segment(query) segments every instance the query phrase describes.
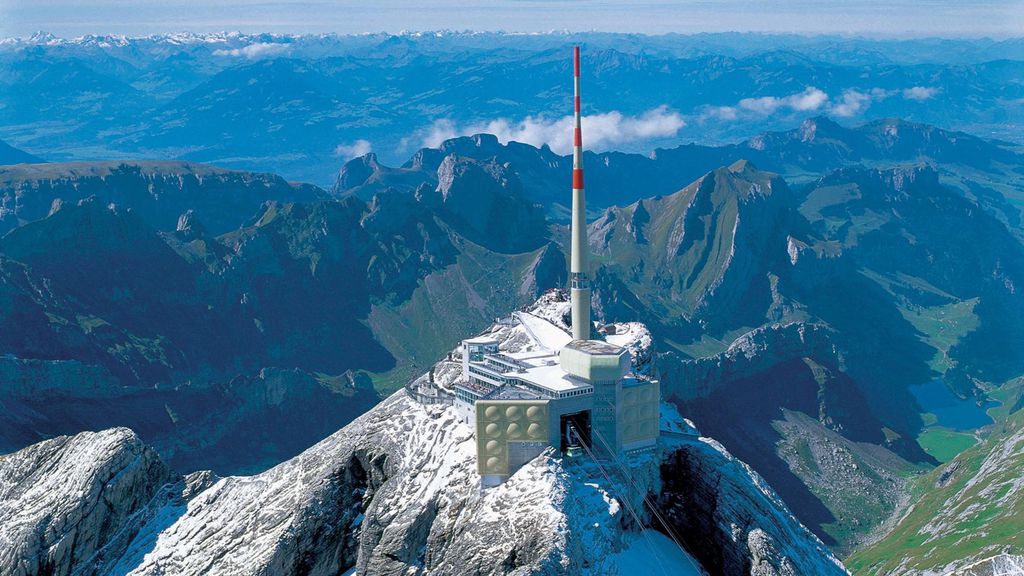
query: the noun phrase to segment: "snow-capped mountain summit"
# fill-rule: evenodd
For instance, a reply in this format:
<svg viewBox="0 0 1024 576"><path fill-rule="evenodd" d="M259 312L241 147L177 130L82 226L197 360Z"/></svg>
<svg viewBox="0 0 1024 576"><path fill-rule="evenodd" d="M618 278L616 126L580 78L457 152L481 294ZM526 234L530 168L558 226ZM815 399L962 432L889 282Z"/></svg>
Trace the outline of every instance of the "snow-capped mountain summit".
<svg viewBox="0 0 1024 576"><path fill-rule="evenodd" d="M476 473L473 433L448 406L420 404L403 390L297 457L255 476L217 479L202 473L177 478L126 428L51 439L0 459L0 550L0 572L7 574L338 574L354 568L357 574L626 574L636 570L638 559L672 574L743 573L762 575L847 573L840 562L794 517L761 478L712 439L703 438L671 408L664 406L658 451L631 455L622 472L604 476L587 458L541 454L499 487L481 490ZM529 346L525 331L497 323L488 332L501 336L504 346ZM629 326L630 345L641 362L650 356L643 326ZM522 313L557 319L559 300L551 298Z"/></svg>

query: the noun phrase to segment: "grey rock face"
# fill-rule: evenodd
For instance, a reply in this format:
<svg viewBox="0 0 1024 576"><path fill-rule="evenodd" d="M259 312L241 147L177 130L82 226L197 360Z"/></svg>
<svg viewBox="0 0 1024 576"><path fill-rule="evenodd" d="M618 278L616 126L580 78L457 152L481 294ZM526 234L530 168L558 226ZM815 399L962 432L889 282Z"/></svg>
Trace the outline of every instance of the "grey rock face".
<svg viewBox="0 0 1024 576"><path fill-rule="evenodd" d="M667 454L662 464L663 489L658 500L675 532L682 535L703 565L713 574L746 574L765 576L846 574L845 569L818 539L793 518L777 495L749 466L734 458L719 444L713 440L702 438L698 441L685 442Z"/></svg>
<svg viewBox="0 0 1024 576"><path fill-rule="evenodd" d="M1024 574L1024 556L1007 554L1000 554L955 571L948 573L948 576L1014 576Z"/></svg>
<svg viewBox="0 0 1024 576"><path fill-rule="evenodd" d="M795 323L768 325L745 333L734 341L727 350L719 354L666 366L672 376L666 380L671 383L686 383L688 387L672 390L682 398L687 399L709 396L720 385L763 372L772 366L791 359L810 357L822 359L832 359L836 365L841 361L839 353L830 338L830 330L824 325L793 322Z"/></svg>
<svg viewBox="0 0 1024 576"><path fill-rule="evenodd" d="M175 231L179 238L188 241L203 238L206 234L206 229L198 219L193 209L189 209L179 216Z"/></svg>
<svg viewBox="0 0 1024 576"><path fill-rule="evenodd" d="M60 437L40 443L0 459L0 573L13 576L41 574L65 575L88 566L93 556L156 495L159 489L171 479L171 474L152 449L146 447L129 429L119 428L96 433L87 432L71 437Z"/></svg>

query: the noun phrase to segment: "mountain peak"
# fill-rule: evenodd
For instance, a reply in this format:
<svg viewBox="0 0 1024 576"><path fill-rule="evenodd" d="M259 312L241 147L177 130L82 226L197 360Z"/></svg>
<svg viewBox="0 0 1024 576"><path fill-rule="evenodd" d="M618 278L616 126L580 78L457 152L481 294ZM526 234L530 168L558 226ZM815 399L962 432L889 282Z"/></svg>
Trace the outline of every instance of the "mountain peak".
<svg viewBox="0 0 1024 576"><path fill-rule="evenodd" d="M355 187L363 185L376 173L382 168L375 153L370 152L361 156L352 159L345 163L339 172L333 189L336 194Z"/></svg>
<svg viewBox="0 0 1024 576"><path fill-rule="evenodd" d="M832 135L842 130L841 126L826 116L821 115L804 120L796 132L801 142L812 142L820 135Z"/></svg>
<svg viewBox="0 0 1024 576"><path fill-rule="evenodd" d="M757 167L753 163L745 159L741 159L728 166L728 171L735 173L744 173L748 171L758 171Z"/></svg>
<svg viewBox="0 0 1024 576"><path fill-rule="evenodd" d="M478 157L482 155L490 155L497 154L503 146L495 135L487 133L479 133L471 136L465 136L453 138L445 141L438 148L446 154L456 153L462 155Z"/></svg>

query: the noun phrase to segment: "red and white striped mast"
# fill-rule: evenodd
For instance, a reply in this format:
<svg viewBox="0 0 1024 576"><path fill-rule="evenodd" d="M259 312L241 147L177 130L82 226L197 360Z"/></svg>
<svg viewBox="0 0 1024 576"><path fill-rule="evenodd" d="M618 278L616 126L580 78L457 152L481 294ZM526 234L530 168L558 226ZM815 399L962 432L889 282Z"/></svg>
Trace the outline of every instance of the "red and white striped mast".
<svg viewBox="0 0 1024 576"><path fill-rule="evenodd" d="M580 48L576 46L573 53L574 61L574 113L575 117L572 186L571 249L570 265L572 334L575 340L589 340L591 325L590 315L591 309L591 295L588 270L589 266L583 169L583 157L581 123L580 72Z"/></svg>

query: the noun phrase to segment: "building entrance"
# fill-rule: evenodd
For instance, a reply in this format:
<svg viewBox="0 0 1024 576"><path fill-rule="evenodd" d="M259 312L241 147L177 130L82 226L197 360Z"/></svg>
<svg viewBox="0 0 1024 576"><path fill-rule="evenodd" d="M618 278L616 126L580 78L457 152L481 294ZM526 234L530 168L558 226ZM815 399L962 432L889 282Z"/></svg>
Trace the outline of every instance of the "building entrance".
<svg viewBox="0 0 1024 576"><path fill-rule="evenodd" d="M585 410L580 412L569 414L564 414L560 416L560 429L561 433L560 450L565 453L570 447L578 447L582 445L591 446L591 410Z"/></svg>

